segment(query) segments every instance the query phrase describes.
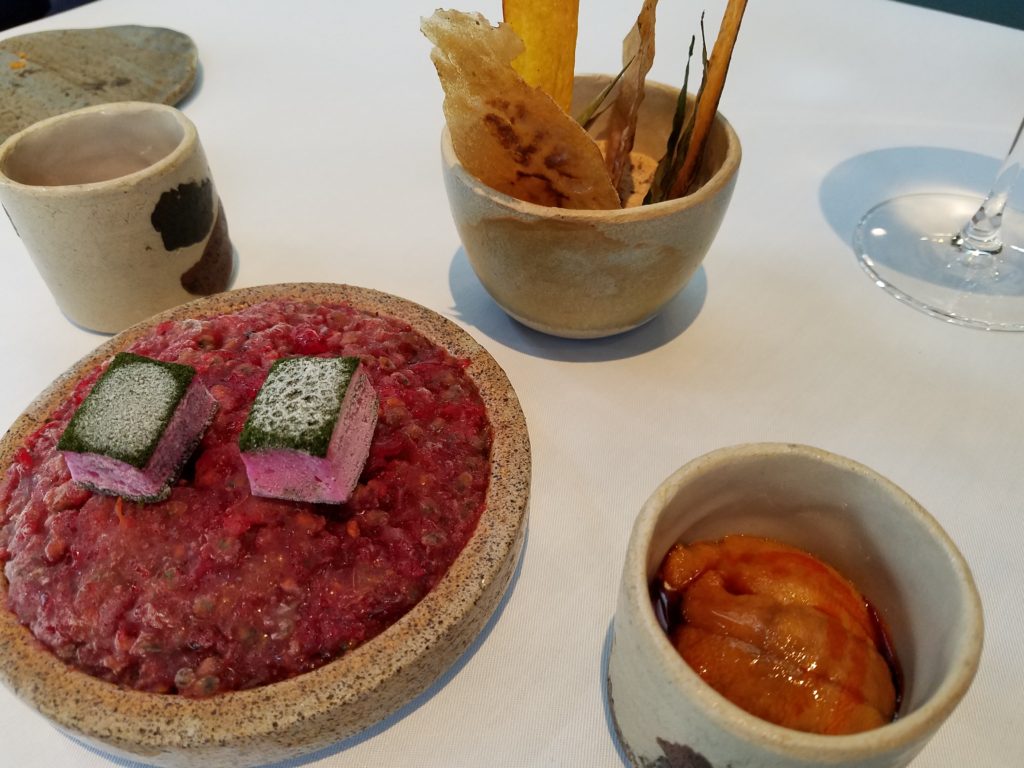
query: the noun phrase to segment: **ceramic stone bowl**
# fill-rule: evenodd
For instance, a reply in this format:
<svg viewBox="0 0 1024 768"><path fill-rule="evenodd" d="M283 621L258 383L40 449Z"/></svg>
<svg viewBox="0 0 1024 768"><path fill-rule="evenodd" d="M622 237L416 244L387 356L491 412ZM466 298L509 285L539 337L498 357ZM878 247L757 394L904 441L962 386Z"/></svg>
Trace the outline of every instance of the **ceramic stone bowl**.
<svg viewBox="0 0 1024 768"><path fill-rule="evenodd" d="M688 463L665 481L647 501L636 520L627 551L615 617L608 669L608 696L619 738L634 766L684 765L696 768L808 768L825 765L847 768L890 768L906 765L922 748L965 694L975 674L982 646L983 622L979 597L966 562L938 523L906 493L865 466L818 449L788 444L750 444L718 450ZM771 537L818 555L854 583L887 623L905 679L903 701L896 720L882 727L854 735L824 736L780 727L747 713L710 688L680 657L655 617L648 588L670 546L679 541L714 540L732 532Z"/></svg>
<svg viewBox="0 0 1024 768"><path fill-rule="evenodd" d="M651 319L684 287L699 266L714 239L731 198L741 158L740 140L726 118L718 115L709 140L702 186L686 197L652 205L601 211L567 210L524 202L487 187L466 171L456 158L448 130L442 136L443 173L452 215L472 268L489 294L511 317L538 331L569 338L599 338L632 329ZM679 90L649 81L639 116L634 150L656 161L663 155ZM577 114L608 84L608 76L585 75L576 77L572 114ZM604 117L591 131L599 141L604 135Z"/></svg>
<svg viewBox="0 0 1024 768"><path fill-rule="evenodd" d="M330 745L386 717L417 696L457 660L492 616L509 584L525 537L531 466L529 440L523 415L513 388L493 358L457 326L428 309L399 298L367 289L331 284L291 284L243 289L202 299L167 311L114 337L71 368L38 397L0 441L0 472L5 473L24 437L34 432L56 405L63 401L81 376L164 320L196 318L236 311L268 299L289 298L319 302L344 302L362 310L401 319L455 356L470 361L467 370L485 404L492 429L491 471L485 509L470 540L438 584L413 608L382 634L314 671L262 687L197 699L127 690L72 669L42 647L5 607L7 583L0 571L0 680L65 732L108 753L162 766L201 766L208 768L260 764L296 756Z"/></svg>

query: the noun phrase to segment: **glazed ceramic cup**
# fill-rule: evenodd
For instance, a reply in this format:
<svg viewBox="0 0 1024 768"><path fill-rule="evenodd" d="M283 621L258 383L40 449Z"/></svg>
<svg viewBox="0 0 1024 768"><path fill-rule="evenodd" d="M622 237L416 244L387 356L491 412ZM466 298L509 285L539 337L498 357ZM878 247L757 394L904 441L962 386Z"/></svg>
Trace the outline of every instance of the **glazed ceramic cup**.
<svg viewBox="0 0 1024 768"><path fill-rule="evenodd" d="M621 742L634 766L683 765L705 768L807 768L824 765L852 768L888 768L906 765L929 740L966 692L977 669L983 638L982 608L970 571L956 547L934 519L903 491L865 466L818 449L787 444L753 444L721 449L692 461L667 479L649 498L635 522L624 565L608 667L608 697ZM903 702L896 720L882 727L854 735L827 736L794 731L762 720L737 707L706 685L678 654L656 620L648 587L671 544L711 539L734 533L772 537L811 552L852 580L887 623L905 678Z"/></svg>
<svg viewBox="0 0 1024 768"><path fill-rule="evenodd" d="M0 148L0 201L61 310L72 322L91 330L113 333L164 309L228 288L234 260L224 215L195 126L174 107L140 102L124 102L90 107L43 120L8 138Z"/></svg>
<svg viewBox="0 0 1024 768"><path fill-rule="evenodd" d="M738 137L726 119L719 114L711 132L700 188L686 197L651 205L612 210L568 210L524 202L487 187L465 170L456 157L447 129L442 136L443 171L451 212L471 266L485 289L509 315L531 328L562 337L591 338L607 336L635 328L655 316L685 286L699 266L716 235L732 195L742 154ZM639 115L635 150L657 161L664 152L679 90L648 81ZM576 77L572 114L577 114L609 82L607 76L585 75ZM599 120L592 132L598 140L603 138L604 122Z"/></svg>

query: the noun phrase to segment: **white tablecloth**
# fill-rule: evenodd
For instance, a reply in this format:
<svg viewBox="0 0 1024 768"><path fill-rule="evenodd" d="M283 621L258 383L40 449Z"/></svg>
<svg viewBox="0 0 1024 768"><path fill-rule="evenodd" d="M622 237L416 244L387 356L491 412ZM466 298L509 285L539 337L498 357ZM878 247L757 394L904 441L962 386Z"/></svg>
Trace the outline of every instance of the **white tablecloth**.
<svg viewBox="0 0 1024 768"><path fill-rule="evenodd" d="M924 503L956 541L974 570L986 609L987 644L975 685L914 766L921 768L1018 765L1024 752L1022 562L1024 336L963 329L919 314L876 288L860 270L848 242L860 213L893 193L938 188L985 192L1024 110L1024 33L884 0L780 0L750 3L721 107L742 138L744 159L731 208L701 272L661 316L640 330L604 341L574 342L539 335L511 321L486 295L469 266L450 218L440 175L441 92L417 23L434 3L239 0L101 0L11 32L135 23L176 28L192 36L199 48L203 77L182 108L199 127L241 259L236 287L288 281L336 281L375 288L415 300L455 320L494 354L518 390L532 435L534 474L529 534L520 568L498 613L468 653L429 691L378 726L294 766L623 766L602 695L604 660L624 547L636 512L654 487L681 464L713 448L752 440L810 443L867 463ZM0 219L0 424L7 426L48 382L102 340L63 319L10 226ZM122 764L67 739L7 690L0 690L0 764L25 768ZM613 71L640 2L583 2L577 71ZM721 18L722 0L700 4L663 1L653 79L680 84L686 44L705 6L711 37ZM500 18L499 1L461 7Z"/></svg>

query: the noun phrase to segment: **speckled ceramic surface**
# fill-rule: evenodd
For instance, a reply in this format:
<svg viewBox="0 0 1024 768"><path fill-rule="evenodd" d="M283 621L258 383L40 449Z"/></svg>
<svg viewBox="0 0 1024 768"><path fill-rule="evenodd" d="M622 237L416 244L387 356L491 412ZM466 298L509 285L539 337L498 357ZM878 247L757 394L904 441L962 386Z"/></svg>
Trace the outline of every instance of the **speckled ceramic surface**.
<svg viewBox="0 0 1024 768"><path fill-rule="evenodd" d="M0 202L62 312L77 325L100 332L115 333L156 313L196 298L226 290L232 277L234 258L225 215L196 127L182 112L171 106L141 102L120 102L83 108L35 123L0 144Z"/></svg>
<svg viewBox="0 0 1024 768"><path fill-rule="evenodd" d="M259 688L197 700L121 689L70 668L42 648L8 611L0 609L0 679L18 695L67 732L108 752L163 766L234 766L264 763L306 753L345 738L382 719L422 692L462 654L495 610L511 578L525 535L531 469L529 440L522 411L507 377L489 354L456 325L420 305L372 290L333 284L291 284L243 289L199 300L174 309L119 334L79 362L40 395L0 441L0 466L5 468L24 437L32 432L86 371L148 331L156 322L231 312L265 300L286 297L321 302L346 302L362 310L402 319L455 356L471 360L467 370L484 400L493 430L491 470L485 510L471 539L441 581L418 605L378 637L313 672ZM0 594L7 588L0 576Z"/></svg>
<svg viewBox="0 0 1024 768"><path fill-rule="evenodd" d="M812 447L784 444L750 444L721 449L687 463L653 492L635 522L624 563L608 667L608 698L619 737L634 767L683 766L690 768L810 768L825 765L847 768L897 768L905 765L918 753L960 701L975 676L982 646L983 626L981 603L967 564L938 523L905 492L863 465ZM895 722L856 735L824 736L783 728L746 713L705 684L679 655L656 620L648 586L672 543L716 539L732 532L771 537L806 550L835 567L859 588L888 626L904 675L904 698Z"/></svg>
<svg viewBox="0 0 1024 768"><path fill-rule="evenodd" d="M655 316L689 281L711 246L730 201L741 160L739 137L720 114L710 136L701 187L686 197L657 204L606 211L565 210L526 203L487 187L466 172L457 160L447 130L442 137L443 174L452 214L470 263L486 290L508 314L530 327L554 335L579 338L603 337L635 328ZM649 81L639 116L635 151L656 161L663 154L679 90ZM573 115L596 96L608 80L606 76L586 75L576 77ZM599 121L591 132L600 141L604 125Z"/></svg>
<svg viewBox="0 0 1024 768"><path fill-rule="evenodd" d="M196 80L198 56L195 44L186 34L169 29L130 25L90 29L54 30L24 34L0 40L0 93L5 94L0 107L0 141L39 120L89 105L132 100L176 104L188 94Z"/></svg>

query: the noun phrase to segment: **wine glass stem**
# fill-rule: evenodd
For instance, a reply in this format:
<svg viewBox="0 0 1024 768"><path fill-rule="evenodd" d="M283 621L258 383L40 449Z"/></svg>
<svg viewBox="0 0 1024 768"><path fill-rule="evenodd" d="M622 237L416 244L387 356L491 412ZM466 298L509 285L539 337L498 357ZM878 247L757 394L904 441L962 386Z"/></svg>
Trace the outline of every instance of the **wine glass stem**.
<svg viewBox="0 0 1024 768"><path fill-rule="evenodd" d="M1019 175L1024 157L1024 143L1021 139L1024 128L1023 119L998 174L991 191L971 220L966 223L954 242L962 251L977 253L996 254L1002 250L1003 244L1000 233L1003 214L1010 194Z"/></svg>

